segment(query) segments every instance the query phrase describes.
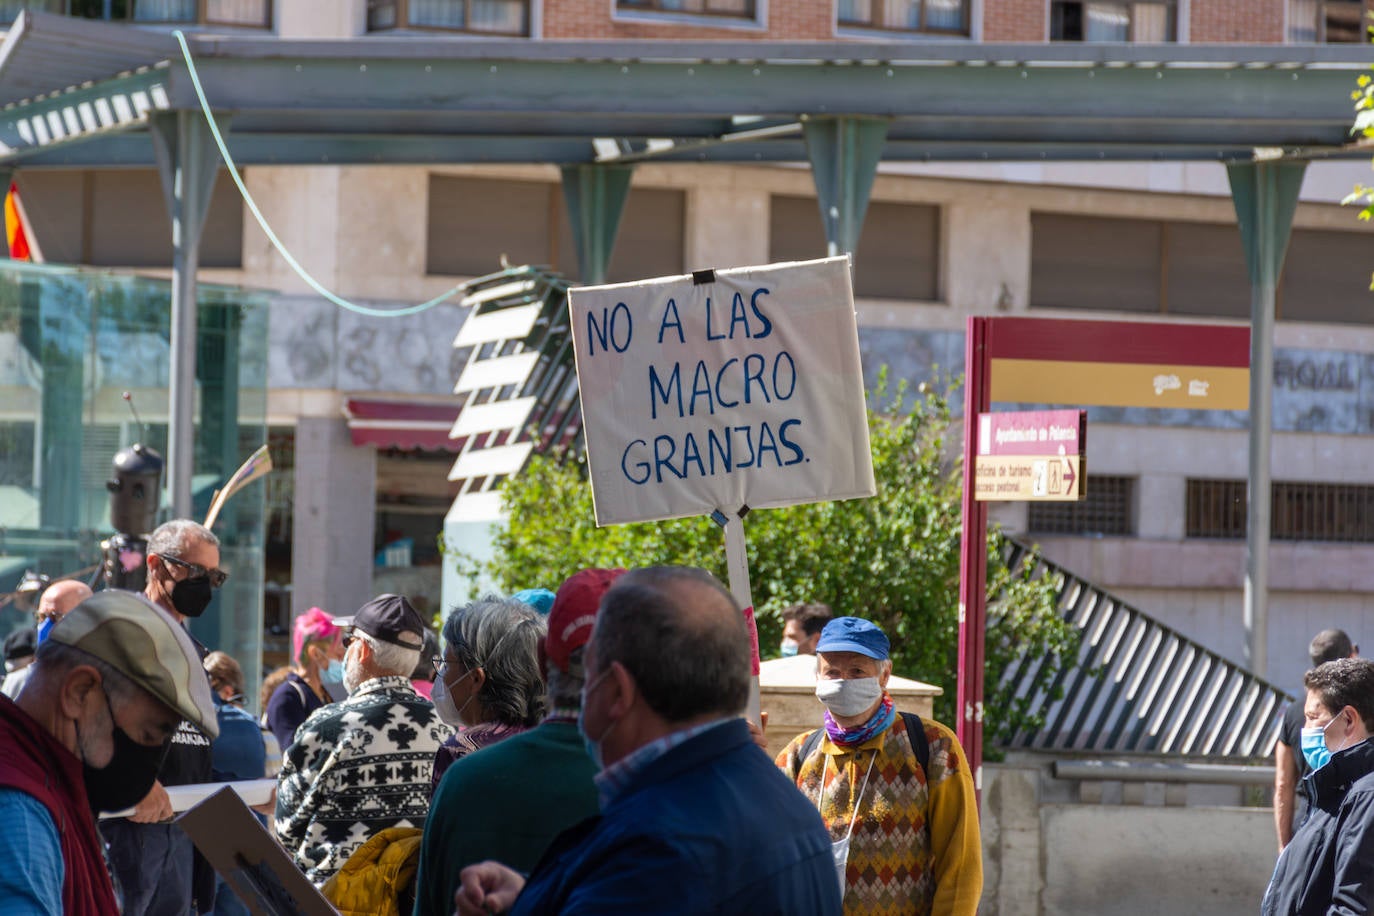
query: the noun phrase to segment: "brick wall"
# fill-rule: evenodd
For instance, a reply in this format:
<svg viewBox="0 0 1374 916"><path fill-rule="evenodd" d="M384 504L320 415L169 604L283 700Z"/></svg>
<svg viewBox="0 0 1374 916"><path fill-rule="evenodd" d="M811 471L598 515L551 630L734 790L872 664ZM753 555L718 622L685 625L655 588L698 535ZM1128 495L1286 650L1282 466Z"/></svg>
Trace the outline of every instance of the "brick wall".
<svg viewBox="0 0 1374 916"><path fill-rule="evenodd" d="M985 0L983 7L983 40L990 42L1038 42L1047 39L1048 0Z"/></svg>
<svg viewBox="0 0 1374 916"><path fill-rule="evenodd" d="M1191 0L1189 41L1199 43L1276 43L1284 41L1285 0Z"/></svg>
<svg viewBox="0 0 1374 916"><path fill-rule="evenodd" d="M545 0L543 33L546 38L620 39L674 39L737 40L763 39L786 40L835 40L835 0L768 0L767 29L715 28L666 22L662 24L639 21L616 21L612 19L612 0Z"/></svg>

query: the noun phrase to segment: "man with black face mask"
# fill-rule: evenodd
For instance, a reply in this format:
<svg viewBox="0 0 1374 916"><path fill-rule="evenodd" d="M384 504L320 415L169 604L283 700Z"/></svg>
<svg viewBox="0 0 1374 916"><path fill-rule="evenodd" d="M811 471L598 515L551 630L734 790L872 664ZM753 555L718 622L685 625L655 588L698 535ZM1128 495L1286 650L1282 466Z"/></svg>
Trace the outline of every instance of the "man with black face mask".
<svg viewBox="0 0 1374 916"><path fill-rule="evenodd" d="M103 862L94 812L127 808L147 793L179 722L185 718L210 737L218 732L213 703L193 642L176 622L138 594L107 590L86 599L57 623L37 653L33 674L14 701L0 695L0 823L0 902L19 911L97 916L118 912L115 894Z"/></svg>
<svg viewBox="0 0 1374 916"><path fill-rule="evenodd" d="M188 835L171 822L173 812L165 787L210 782L212 775L212 752L209 740L188 721L181 722L151 788L137 803L130 818L105 821L101 830L110 846L110 865L124 895L124 916L157 916L209 910L213 906L214 872L196 852ZM213 533L194 521L179 519L163 523L148 536L147 581L143 596L168 613L184 629L185 622L204 613L216 590L228 577L219 567L219 541ZM186 632L203 660L207 649ZM209 690L208 679L198 661L197 668Z"/></svg>

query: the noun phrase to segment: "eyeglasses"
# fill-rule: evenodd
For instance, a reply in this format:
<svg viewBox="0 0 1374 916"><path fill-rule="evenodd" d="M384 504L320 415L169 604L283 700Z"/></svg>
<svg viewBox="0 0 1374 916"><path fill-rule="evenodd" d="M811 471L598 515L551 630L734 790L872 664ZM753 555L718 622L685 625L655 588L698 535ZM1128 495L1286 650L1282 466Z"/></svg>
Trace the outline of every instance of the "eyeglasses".
<svg viewBox="0 0 1374 916"><path fill-rule="evenodd" d="M212 587L217 589L221 587L227 579L228 574L221 569L208 569L197 564L190 563L173 556L161 555L160 558L164 561L186 569L191 573L188 578L195 579L208 577Z"/></svg>
<svg viewBox="0 0 1374 916"><path fill-rule="evenodd" d="M343 632L341 639L341 645L346 649L355 639L360 638L360 634L357 634L351 627Z"/></svg>

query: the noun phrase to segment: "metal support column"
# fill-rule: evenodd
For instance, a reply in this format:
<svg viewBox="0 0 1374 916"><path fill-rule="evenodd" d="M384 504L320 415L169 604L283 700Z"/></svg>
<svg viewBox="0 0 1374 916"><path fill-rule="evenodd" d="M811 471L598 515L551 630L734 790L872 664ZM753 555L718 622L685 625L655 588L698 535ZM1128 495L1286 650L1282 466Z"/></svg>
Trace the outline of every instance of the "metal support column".
<svg viewBox="0 0 1374 916"><path fill-rule="evenodd" d="M803 120L803 130L826 238L828 255L855 254L889 124L885 118L841 116L809 116Z"/></svg>
<svg viewBox="0 0 1374 916"><path fill-rule="evenodd" d="M562 167L562 184L579 265L581 283L588 286L604 283L614 243L629 190L633 166L620 165L577 164Z"/></svg>
<svg viewBox="0 0 1374 916"><path fill-rule="evenodd" d="M1271 526L1271 445L1272 433L1273 337L1275 317L1275 297L1306 162L1254 161L1228 164L1228 174L1251 281L1250 425L1246 562L1243 615L1246 638L1245 663L1250 672L1262 677L1267 673L1268 558Z"/></svg>
<svg viewBox="0 0 1374 916"><path fill-rule="evenodd" d="M200 241L220 159L208 126L199 111L181 111L153 116L150 130L172 225L173 259L170 380L167 479L172 517L189 518L192 512L192 477L194 465L194 433L197 327L197 275ZM221 133L227 130L225 122L219 122Z"/></svg>

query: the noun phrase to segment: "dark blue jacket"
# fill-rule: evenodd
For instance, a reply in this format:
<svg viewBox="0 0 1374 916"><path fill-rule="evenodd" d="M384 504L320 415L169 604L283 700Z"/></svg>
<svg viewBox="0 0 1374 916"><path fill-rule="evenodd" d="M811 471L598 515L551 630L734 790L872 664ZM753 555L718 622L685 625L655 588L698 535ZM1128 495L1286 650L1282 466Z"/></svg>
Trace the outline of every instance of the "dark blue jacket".
<svg viewBox="0 0 1374 916"><path fill-rule="evenodd" d="M1374 912L1374 739L1334 754L1325 766L1308 774L1305 780L1310 813L1281 855L1262 903L1262 916L1326 916L1330 914L1362 914Z"/></svg>
<svg viewBox="0 0 1374 916"><path fill-rule="evenodd" d="M703 914L740 914L744 916L839 916L842 908L830 837L816 810L753 742L744 720L734 720L694 737L646 766L601 814L561 833L540 861L511 912L513 916L544 914L699 916Z"/></svg>

